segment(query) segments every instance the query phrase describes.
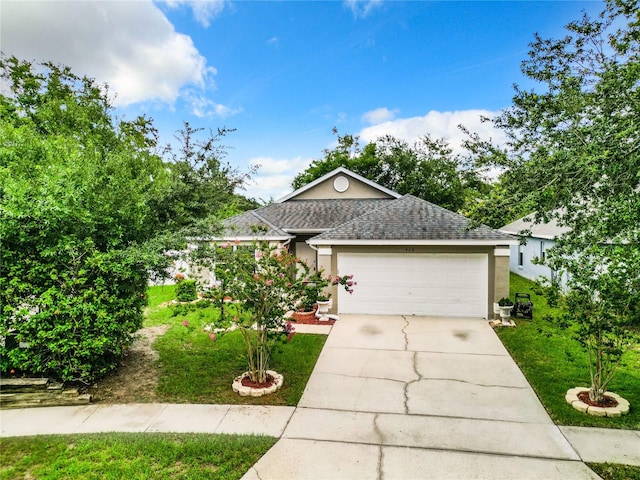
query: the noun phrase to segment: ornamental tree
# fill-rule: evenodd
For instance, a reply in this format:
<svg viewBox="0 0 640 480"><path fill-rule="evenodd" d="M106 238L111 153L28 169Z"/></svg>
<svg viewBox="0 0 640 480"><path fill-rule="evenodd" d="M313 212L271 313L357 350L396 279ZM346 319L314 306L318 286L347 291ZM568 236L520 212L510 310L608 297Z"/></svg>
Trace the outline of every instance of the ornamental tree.
<svg viewBox="0 0 640 480"><path fill-rule="evenodd" d="M499 148L472 138L471 144L481 167L496 166L503 170L499 193L483 201L482 214L488 218L498 218L500 213L526 210L538 222L554 219L569 231L558 239L558 246L547 252L547 262L553 269L566 271L570 279L566 292L570 318L579 324L579 340L589 350L592 360L590 398L599 401L612 373L605 373L609 366L615 369L620 355L628 346L626 326L640 323L636 306L640 301L638 283L640 275L640 74L640 9L637 0L607 1L605 10L595 19L587 16L566 26L567 35L560 39L544 39L536 35L527 59L522 64L522 73L538 83L539 89L523 90L516 87L513 105L494 120L494 124L508 135L509 141L505 148ZM503 224L514 219L503 217Z"/></svg>
<svg viewBox="0 0 640 480"><path fill-rule="evenodd" d="M272 350L277 341L283 337L290 339L293 333L293 329L287 314L298 308L305 297L307 286L312 282L325 286L330 282L321 272L309 275L309 268L301 259L297 258L284 247L264 241L260 241L248 246L229 242L215 246L215 277L222 283L213 288L214 297L229 297L242 308L245 314L235 318L245 341L247 352L248 371L251 381L258 383L266 382ZM354 282L346 275L334 283L352 291Z"/></svg>
<svg viewBox="0 0 640 480"><path fill-rule="evenodd" d="M608 386L634 337L628 327L640 317L640 272L637 268L640 252L623 245L594 245L580 255L580 261L571 266L572 276L569 280L570 289L560 298L566 309L562 319L568 324L577 323L578 328L575 336L589 356L590 389L590 400L601 402ZM629 255L636 256L633 261L629 261Z"/></svg>

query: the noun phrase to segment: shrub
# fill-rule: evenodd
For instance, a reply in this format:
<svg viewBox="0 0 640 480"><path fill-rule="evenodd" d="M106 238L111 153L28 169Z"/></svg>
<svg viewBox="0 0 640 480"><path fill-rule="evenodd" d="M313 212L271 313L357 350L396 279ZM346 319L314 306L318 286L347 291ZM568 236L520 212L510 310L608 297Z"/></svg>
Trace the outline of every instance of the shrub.
<svg viewBox="0 0 640 480"><path fill-rule="evenodd" d="M163 234L154 208L168 185L168 177L160 159L150 151L152 129L144 118L116 123L111 119L109 101L103 88L90 79L77 77L66 68L47 64L37 67L3 56L0 60L0 75L10 93L0 95L0 303L0 339L11 337L29 348L11 348L11 342L0 342L0 373L12 370L64 380L92 381L117 365L118 358L131 342L133 334L141 325L149 273L155 264L167 264L169 259L161 254L160 239Z"/></svg>
<svg viewBox="0 0 640 480"><path fill-rule="evenodd" d="M176 297L178 301L185 302L189 302L197 299L197 290L196 281L192 279L186 279L179 282L176 287Z"/></svg>
<svg viewBox="0 0 640 480"><path fill-rule="evenodd" d="M53 257L47 265L49 271L46 278L48 284L36 289L35 285L24 280L20 283L15 282L4 290L4 299L15 298L13 294L19 288L32 288L40 293L21 305L6 301L3 306L3 322L0 334L4 336L11 331L17 341L29 348L13 348L8 344L0 349L2 371L13 369L31 374L44 375L67 381L71 380L88 382L103 375L116 366L118 358L130 343L132 334L142 326L142 310L146 302L146 270L138 268L120 252L101 253L88 241L81 245L75 245L75 256L70 251L70 245Z"/></svg>

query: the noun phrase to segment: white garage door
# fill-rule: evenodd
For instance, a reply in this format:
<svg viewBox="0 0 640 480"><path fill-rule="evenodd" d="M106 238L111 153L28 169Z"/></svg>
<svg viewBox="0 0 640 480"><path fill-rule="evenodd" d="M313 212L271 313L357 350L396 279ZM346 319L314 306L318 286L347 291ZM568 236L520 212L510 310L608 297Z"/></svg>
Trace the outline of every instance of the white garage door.
<svg viewBox="0 0 640 480"><path fill-rule="evenodd" d="M342 289L338 290L339 313L439 316L487 317L488 277L488 256L484 254L369 254L343 253L338 255L338 271L340 275L353 274L357 284L352 295Z"/></svg>

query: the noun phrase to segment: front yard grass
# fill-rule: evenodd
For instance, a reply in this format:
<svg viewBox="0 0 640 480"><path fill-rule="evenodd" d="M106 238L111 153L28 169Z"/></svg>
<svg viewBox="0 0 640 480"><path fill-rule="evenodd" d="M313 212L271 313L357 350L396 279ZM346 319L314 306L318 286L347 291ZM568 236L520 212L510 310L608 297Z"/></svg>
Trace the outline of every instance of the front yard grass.
<svg viewBox="0 0 640 480"><path fill-rule="evenodd" d="M247 370L246 348L240 330L217 335L213 342L203 328L220 318L219 308L205 302L187 307L183 306L169 306L158 301L157 297L171 300L173 287L150 287L149 294L149 305L144 326L169 324L170 328L154 345L160 356L160 375L157 389L158 401L176 403L241 404L260 405L279 405L296 406L301 397L309 377L326 340L326 335L296 334L290 342L278 342L273 352L270 367L284 376L283 386L276 393L262 397L241 397L231 390L233 379ZM243 313L235 311L235 305L227 305L235 315Z"/></svg>
<svg viewBox="0 0 640 480"><path fill-rule="evenodd" d="M261 436L147 433L143 434L111 433L101 434L0 438L0 479L45 478L52 480L73 478L94 479L144 479L151 478L238 479L276 442L276 438ZM157 401L180 403L297 405L326 339L325 335L296 334L290 342L279 343L273 353L271 368L284 375L284 385L277 393L260 398L240 397L231 390L232 379L247 369L244 341L239 331L218 335L214 342L203 328L219 318L219 310L211 304L175 308L167 303L175 298L175 286L155 286L148 289L149 304L146 309L144 326L170 325L169 329L154 345L160 356L160 373Z"/></svg>
<svg viewBox="0 0 640 480"><path fill-rule="evenodd" d="M530 294L534 305L534 321L516 319L517 328L497 328L498 335L531 384L546 409L556 424L609 428L640 429L640 348L637 344L625 354L622 364L609 386L609 390L619 394L630 402L631 408L628 414L618 418L607 418L595 417L578 412L565 402L565 393L570 388L590 385L589 369L587 355L573 337L572 331L560 329L551 319L559 311L548 306L546 300L541 296L534 293L533 282L511 273L511 299L518 292Z"/></svg>
<svg viewBox="0 0 640 480"><path fill-rule="evenodd" d="M604 480L640 480L640 467L606 463L588 463L587 465Z"/></svg>
<svg viewBox="0 0 640 480"><path fill-rule="evenodd" d="M88 479L138 479L163 478L214 479L224 480L241 478L251 466L276 442L276 438L255 436L187 434L145 434L111 433L103 434L25 437L3 438L1 442L0 478L5 479L45 478L49 480L77 478Z"/></svg>

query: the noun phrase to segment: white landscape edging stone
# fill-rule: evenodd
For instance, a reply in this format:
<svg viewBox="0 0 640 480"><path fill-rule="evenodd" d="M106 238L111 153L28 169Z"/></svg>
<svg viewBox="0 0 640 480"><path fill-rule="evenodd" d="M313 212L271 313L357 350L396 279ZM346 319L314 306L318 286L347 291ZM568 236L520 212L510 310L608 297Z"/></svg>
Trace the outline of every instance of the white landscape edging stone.
<svg viewBox="0 0 640 480"><path fill-rule="evenodd" d="M628 413L630 405L628 401L617 394L612 392L605 392L605 395L614 398L618 403L618 405L614 407L605 407L591 406L585 403L578 398L578 394L589 390L589 387L576 387L568 390L565 396L565 400L578 411L595 416L618 417Z"/></svg>
<svg viewBox="0 0 640 480"><path fill-rule="evenodd" d="M274 393L279 389L280 389L283 383L283 375L280 374L272 370L267 370L266 374L274 378L274 382L271 386L259 388L257 387L251 387L242 385L242 379L248 376L249 372L246 372L235 378L232 387L233 391L241 396L246 396L259 397Z"/></svg>

